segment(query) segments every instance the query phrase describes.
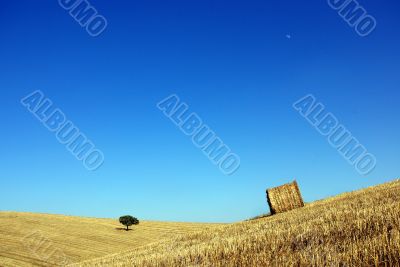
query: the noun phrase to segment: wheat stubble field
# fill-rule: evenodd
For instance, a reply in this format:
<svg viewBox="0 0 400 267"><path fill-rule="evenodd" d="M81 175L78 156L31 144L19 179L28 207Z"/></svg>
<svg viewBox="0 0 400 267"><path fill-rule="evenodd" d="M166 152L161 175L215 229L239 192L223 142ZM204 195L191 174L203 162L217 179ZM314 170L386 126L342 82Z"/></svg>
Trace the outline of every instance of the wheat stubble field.
<svg viewBox="0 0 400 267"><path fill-rule="evenodd" d="M61 255L54 255L46 256L46 253L62 254L72 263L103 256L132 249L133 250L141 246L171 238L181 234L220 227L219 224L162 222L142 221L130 231L125 231L123 225L119 224L118 219L105 219L43 214L11 212L0 212L0 267L31 266L59 266L57 260ZM37 233L41 233L43 239L37 238ZM33 240L29 236L33 234ZM37 246L38 242L44 242Z"/></svg>
<svg viewBox="0 0 400 267"><path fill-rule="evenodd" d="M307 204L305 207L285 213L259 219L226 225L219 225L151 222L140 224L136 231L114 231L118 224L114 221L107 219L95 219L72 217L55 220L50 216L44 220L41 215L29 214L33 217L23 225L19 223L23 216L12 219L11 216L18 216L20 213L0 213L0 231L1 245L8 245L9 250L0 249L0 266L21 266L27 262L38 265L46 265L46 262L37 262L19 249L24 248L18 242L23 232L27 233L29 229L40 228L75 262L70 266L231 266L400 266L400 179L393 182L341 195ZM90 258L110 253L109 255L95 259ZM33 223L40 220L41 224ZM165 233L163 238L160 233Z"/></svg>

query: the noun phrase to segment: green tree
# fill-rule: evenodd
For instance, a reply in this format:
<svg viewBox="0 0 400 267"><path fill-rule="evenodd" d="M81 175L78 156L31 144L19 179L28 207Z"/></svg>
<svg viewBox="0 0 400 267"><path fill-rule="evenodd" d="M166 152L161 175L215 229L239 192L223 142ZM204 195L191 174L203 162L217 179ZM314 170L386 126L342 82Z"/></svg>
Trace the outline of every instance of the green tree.
<svg viewBox="0 0 400 267"><path fill-rule="evenodd" d="M119 222L124 225L126 226L126 231L130 230L129 229L129 226L134 225L135 225L139 224L139 220L135 217L128 215L124 215L126 216L122 216L119 218Z"/></svg>

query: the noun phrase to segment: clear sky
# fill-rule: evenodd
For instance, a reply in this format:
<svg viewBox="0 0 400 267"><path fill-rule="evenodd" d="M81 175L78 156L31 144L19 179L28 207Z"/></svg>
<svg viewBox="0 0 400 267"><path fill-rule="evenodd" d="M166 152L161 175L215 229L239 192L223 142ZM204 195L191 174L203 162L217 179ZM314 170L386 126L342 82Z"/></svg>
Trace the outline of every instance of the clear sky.
<svg viewBox="0 0 400 267"><path fill-rule="evenodd" d="M196 1L89 1L108 22L106 30L98 37L92 37L55 1L2 1L0 5L0 124L0 179L1 183L0 210L26 211L102 217L115 217L129 213L141 219L185 221L228 222L245 219L268 211L264 189L297 179L305 200L310 201L391 180L400 176L399 106L400 62L400 3L395 0L381 1L359 0L360 4L377 20L377 27L368 37L361 37L324 1ZM171 94L177 94L242 159L239 171L227 177L156 107L156 103ZM306 94L312 94L332 112L377 159L376 169L367 176L360 175L291 105ZM89 171L20 103L20 99L35 90L41 90L105 155L104 165L95 172Z"/></svg>

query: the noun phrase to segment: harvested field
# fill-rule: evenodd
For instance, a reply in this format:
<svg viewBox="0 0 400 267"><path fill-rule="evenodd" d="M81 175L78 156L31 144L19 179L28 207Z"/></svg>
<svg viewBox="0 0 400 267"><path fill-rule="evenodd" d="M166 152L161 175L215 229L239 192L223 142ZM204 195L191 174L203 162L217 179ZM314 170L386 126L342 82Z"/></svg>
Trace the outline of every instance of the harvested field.
<svg viewBox="0 0 400 267"><path fill-rule="evenodd" d="M139 248L130 252L122 253L79 264L72 266L192 266L247 266L251 267L256 266L400 266L400 180L393 182L338 196L308 204L305 207L268 217L234 224L209 231L184 235L162 242Z"/></svg>
<svg viewBox="0 0 400 267"><path fill-rule="evenodd" d="M78 262L89 259L96 258L114 253L135 249L141 246L175 237L181 234L194 232L206 229L212 229L221 225L217 224L140 221L139 225L131 227L132 231L125 231L123 225L119 224L118 219L105 219L43 214L15 212L0 212L0 267L29 266L58 266L63 259L70 263Z"/></svg>
<svg viewBox="0 0 400 267"><path fill-rule="evenodd" d="M307 204L302 208L262 218L227 225L165 222L142 222L131 231L118 230L122 227L116 220L27 213L0 212L0 266L60 266L61 255L65 255L71 266L160 266L205 266L209 267L238 266L400 266L400 179L392 182L358 191L344 194ZM44 240L57 250L46 259L39 259L26 245L35 244L38 239L30 239L32 233L38 232L45 236Z"/></svg>

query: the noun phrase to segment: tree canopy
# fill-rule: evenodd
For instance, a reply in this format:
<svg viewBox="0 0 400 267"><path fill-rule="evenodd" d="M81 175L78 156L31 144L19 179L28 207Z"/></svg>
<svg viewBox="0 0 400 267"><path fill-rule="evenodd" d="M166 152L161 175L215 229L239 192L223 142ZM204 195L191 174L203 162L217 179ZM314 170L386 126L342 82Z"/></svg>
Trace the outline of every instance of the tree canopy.
<svg viewBox="0 0 400 267"><path fill-rule="evenodd" d="M139 224L139 220L137 218L130 215L124 215L119 218L119 222L124 225L126 226L126 231L130 230L129 229L129 226L134 225L135 225Z"/></svg>

